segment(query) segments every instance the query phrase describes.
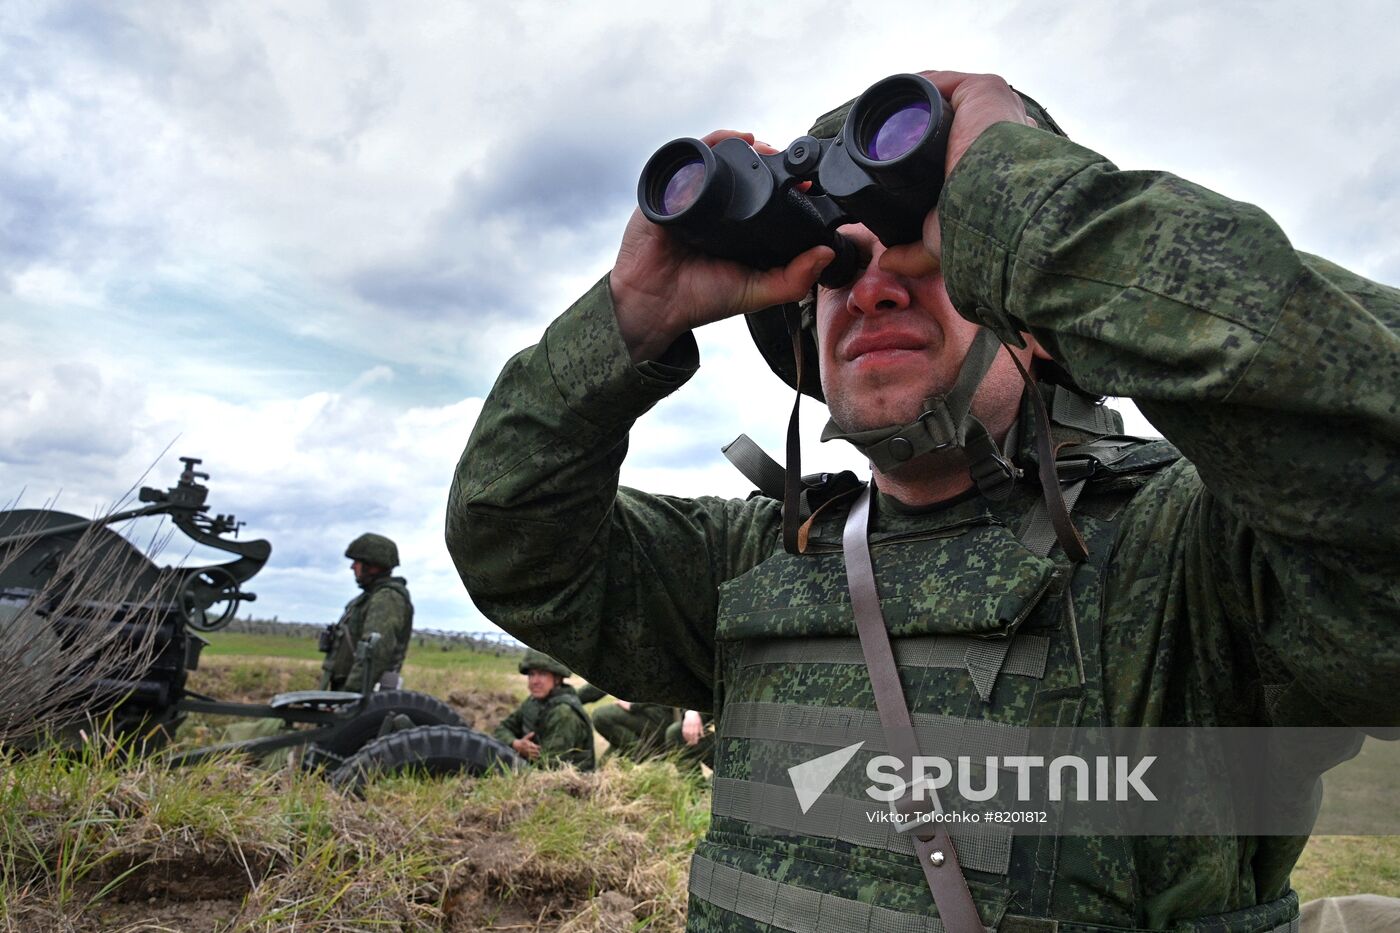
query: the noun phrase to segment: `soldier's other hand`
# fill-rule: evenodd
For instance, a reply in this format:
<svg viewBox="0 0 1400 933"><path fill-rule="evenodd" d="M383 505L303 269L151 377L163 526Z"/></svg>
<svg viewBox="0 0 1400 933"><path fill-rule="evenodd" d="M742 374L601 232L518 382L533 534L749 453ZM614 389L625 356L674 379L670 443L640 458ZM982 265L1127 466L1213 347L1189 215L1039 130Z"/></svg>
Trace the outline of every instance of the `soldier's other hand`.
<svg viewBox="0 0 1400 933"><path fill-rule="evenodd" d="M1003 78L995 75L975 74L947 71L923 71L923 75L929 79L952 105L953 121L950 128L945 165L945 177L950 176L966 151L990 126L1002 122L1012 122L1035 126L1035 121L1027 115L1022 101ZM941 265L941 234L937 210L929 213L924 222L922 243L905 244L886 250L879 260L880 267L892 273L913 276L932 275Z"/></svg>
<svg viewBox="0 0 1400 933"><path fill-rule="evenodd" d="M628 224L609 280L618 326L633 363L659 359L681 334L707 323L774 305L801 299L813 287L821 271L835 257L831 248L816 246L793 259L787 266L760 271L730 260L711 257L683 244L635 210ZM765 153L777 150L755 140L753 134L720 129L702 138L709 146L734 136Z"/></svg>
<svg viewBox="0 0 1400 933"><path fill-rule="evenodd" d="M519 754L528 760L533 761L538 758L540 751L540 746L534 741L535 733L532 731L525 736L515 740L511 744L512 748Z"/></svg>
<svg viewBox="0 0 1400 933"><path fill-rule="evenodd" d="M621 700L616 701L616 705L625 711L630 711L632 705L629 701Z"/></svg>
<svg viewBox="0 0 1400 933"><path fill-rule="evenodd" d="M684 741L691 746L696 746L704 735L704 724L701 716L696 710L687 710L684 715L681 730Z"/></svg>

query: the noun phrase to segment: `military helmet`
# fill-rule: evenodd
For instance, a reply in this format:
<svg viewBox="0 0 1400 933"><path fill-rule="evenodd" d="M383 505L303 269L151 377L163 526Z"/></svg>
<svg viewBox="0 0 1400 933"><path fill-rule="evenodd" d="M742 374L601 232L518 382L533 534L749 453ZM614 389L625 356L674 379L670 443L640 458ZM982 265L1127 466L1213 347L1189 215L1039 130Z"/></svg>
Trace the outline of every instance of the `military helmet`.
<svg viewBox="0 0 1400 933"><path fill-rule="evenodd" d="M398 566L399 558L396 543L387 537L373 533L365 533L353 540L345 551L345 557L388 569Z"/></svg>
<svg viewBox="0 0 1400 933"><path fill-rule="evenodd" d="M555 674L562 678L567 678L571 676L570 670L558 660L549 655L534 649L527 649L518 666L520 673L527 674L532 670L544 670Z"/></svg>
<svg viewBox="0 0 1400 933"><path fill-rule="evenodd" d="M791 338L785 320L785 314L798 314L801 322L800 336L803 346L803 367L801 392L817 400L825 403L821 386L815 323L815 291L796 305L774 306L744 315L751 337L770 368L790 387L797 388L797 368ZM840 133L852 104L852 100L818 118L808 133L819 138L834 137ZM1028 115L1035 119L1040 128L1067 138L1066 134L1042 106L1018 90ZM1067 378L1053 378L1063 373L1058 366L1052 366L1051 381L1068 382Z"/></svg>

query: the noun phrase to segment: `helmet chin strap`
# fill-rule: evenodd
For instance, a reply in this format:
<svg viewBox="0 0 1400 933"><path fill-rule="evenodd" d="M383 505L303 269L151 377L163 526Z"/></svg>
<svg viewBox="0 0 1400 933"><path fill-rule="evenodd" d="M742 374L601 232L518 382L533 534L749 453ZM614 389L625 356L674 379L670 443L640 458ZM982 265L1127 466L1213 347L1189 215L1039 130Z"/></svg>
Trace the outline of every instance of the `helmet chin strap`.
<svg viewBox="0 0 1400 933"><path fill-rule="evenodd" d="M848 441L867 457L878 471L889 472L916 458L941 450L960 449L966 451L971 474L981 494L997 501L1009 496L1020 473L1002 454L982 422L971 413L972 400L1002 345L990 330L981 328L973 340L951 390L945 394L926 398L917 419L904 425L845 433L830 419L822 432L821 440L839 439Z"/></svg>
<svg viewBox="0 0 1400 933"><path fill-rule="evenodd" d="M981 421L971 413L972 400L1001 348L1009 344L990 327L979 328L949 393L924 399L922 415L905 425L847 433L829 420L820 439L845 439L867 456L876 470L889 473L911 460L940 450L963 449L968 459L969 471L981 494L996 501L1009 497L1022 472L1003 455ZM1037 422L1036 439L1040 482L1056 537L1069 560L1079 562L1088 557L1084 542L1072 522L1062 496L1052 444L1048 412L1038 387L1014 353L1010 355L1025 383ZM806 536L800 534L800 498L802 487L798 422L799 390L789 422L784 503L784 544L788 553L801 553ZM799 316L795 312L785 314L797 367L797 386L801 385L803 358Z"/></svg>

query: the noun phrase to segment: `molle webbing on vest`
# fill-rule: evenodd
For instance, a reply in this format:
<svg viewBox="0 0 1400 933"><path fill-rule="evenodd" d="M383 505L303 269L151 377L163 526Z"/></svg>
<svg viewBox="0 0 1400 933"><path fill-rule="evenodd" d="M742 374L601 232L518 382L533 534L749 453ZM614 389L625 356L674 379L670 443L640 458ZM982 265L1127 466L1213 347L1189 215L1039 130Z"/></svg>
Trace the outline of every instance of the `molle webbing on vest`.
<svg viewBox="0 0 1400 933"><path fill-rule="evenodd" d="M947 933L944 924L936 917L920 917L829 894L750 875L697 855L692 861L689 889L692 896L760 923L796 933Z"/></svg>
<svg viewBox="0 0 1400 933"><path fill-rule="evenodd" d="M818 891L752 876L698 855L692 859L689 894L699 900L790 933L948 933L940 918L896 911ZM1278 900L1243 910L1180 922L1172 927L1172 933L1299 933L1297 894L1291 892ZM1002 917L995 928L983 927L989 933L1158 933L1144 929L1009 915Z"/></svg>
<svg viewBox="0 0 1400 933"><path fill-rule="evenodd" d="M903 638L893 642L896 660L901 667L965 669L990 647L1004 644L1009 646L1000 670L1004 673L1041 679L1044 675L1051 640L1045 636L1019 633L1015 638L986 639L967 636L946 635ZM847 664L864 666L864 659L858 640L851 638L811 638L807 639L774 639L746 642L739 664L741 668L761 664Z"/></svg>
<svg viewBox="0 0 1400 933"><path fill-rule="evenodd" d="M1097 404L1080 394L1062 386L1056 386L1050 408L1050 418L1054 423L1082 430L1092 435L1106 435L1121 434L1123 429L1121 419L1117 413L1101 404Z"/></svg>
<svg viewBox="0 0 1400 933"><path fill-rule="evenodd" d="M728 778L715 778L713 786L712 809L715 816L728 817L748 824L802 835L829 838L913 857L915 853L910 837L892 822L872 821L869 815L875 806L870 799L843 797L826 791L804 814L792 786ZM988 824L977 828L957 829L951 832L963 865L977 871L1005 875L1009 866L1013 832L1010 824Z"/></svg>
<svg viewBox="0 0 1400 933"><path fill-rule="evenodd" d="M725 706L720 731L727 737L790 742L798 735L804 743L842 747L864 741L868 751L890 751L877 711L870 710L755 702L733 702ZM1027 728L988 721L936 714L912 714L913 733L921 748L938 749L938 754L950 757L965 755L976 758L991 756L1000 757L1026 755L1031 735Z"/></svg>

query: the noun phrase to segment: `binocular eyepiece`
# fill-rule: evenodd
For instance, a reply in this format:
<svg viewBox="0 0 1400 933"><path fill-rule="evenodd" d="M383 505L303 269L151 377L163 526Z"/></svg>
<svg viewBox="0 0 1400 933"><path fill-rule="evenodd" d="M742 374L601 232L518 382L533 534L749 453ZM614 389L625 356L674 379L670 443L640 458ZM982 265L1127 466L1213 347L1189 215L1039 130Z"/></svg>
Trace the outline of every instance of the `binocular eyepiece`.
<svg viewBox="0 0 1400 933"><path fill-rule="evenodd" d="M660 148L646 164L638 184L638 199L643 214L701 252L764 269L784 264L814 245L828 245L837 255L821 276L821 285L835 288L850 282L859 267L855 247L835 229L852 221L865 224L887 247L920 239L924 220L941 193L951 110L933 84L920 75L900 74L879 81L855 100L839 134L831 138L800 137L780 153L761 155L737 137L723 140L712 148L694 138L676 139ZM804 180L812 183L805 192L796 188Z"/></svg>

